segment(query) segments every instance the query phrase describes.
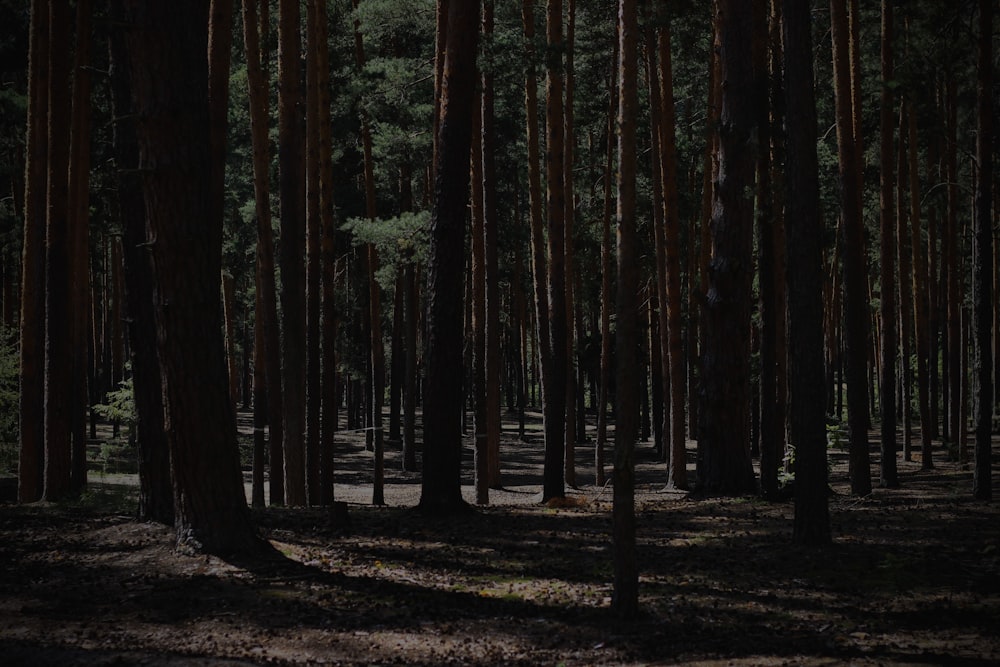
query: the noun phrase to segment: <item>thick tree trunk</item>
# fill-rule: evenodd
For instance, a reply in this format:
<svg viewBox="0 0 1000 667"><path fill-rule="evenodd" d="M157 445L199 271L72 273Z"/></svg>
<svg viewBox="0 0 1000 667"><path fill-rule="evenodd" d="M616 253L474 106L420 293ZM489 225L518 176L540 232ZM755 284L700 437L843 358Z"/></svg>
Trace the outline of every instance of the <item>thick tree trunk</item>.
<svg viewBox="0 0 1000 667"><path fill-rule="evenodd" d="M143 178L156 299L157 349L162 376L165 424L167 429L175 491L177 540L180 545L221 555L253 552L261 547L250 520L243 489L231 402L228 396L219 300L222 238L222 219L214 216L211 201L212 152L209 125L207 39L208 15L204 7L128 4L130 23L128 42L141 164L148 166Z"/></svg>
<svg viewBox="0 0 1000 667"><path fill-rule="evenodd" d="M702 434L704 456L699 476L699 486L706 493L741 494L755 491L756 484L749 449L750 352L749 347L751 281L753 155L750 150L753 101L751 58L751 10L742 3L722 0L719 6L721 78L727 84L723 87L719 132L719 169L712 216L712 256L709 267L705 312L705 345L702 362Z"/></svg>
<svg viewBox="0 0 1000 667"><path fill-rule="evenodd" d="M454 286L461 284L464 270L464 243L469 184L469 160L472 138L471 120L477 79L475 59L479 26L479 2L451 2L448 7L448 32L441 89L438 94L441 110L435 177L435 201L432 213L430 255L428 269L426 345L426 379L424 403L424 457L420 509L433 513L452 513L466 507L461 495L461 419L462 387L454 378L455 369L462 366L462 294Z"/></svg>
<svg viewBox="0 0 1000 667"><path fill-rule="evenodd" d="M787 156L785 180L788 260L789 388L792 443L796 443L796 485L793 539L797 544L820 545L831 541L828 498L822 343L823 329L821 222L819 214L819 193L816 142L816 110L813 81L810 7L805 3L785 0L783 15L784 56L786 83L786 140Z"/></svg>

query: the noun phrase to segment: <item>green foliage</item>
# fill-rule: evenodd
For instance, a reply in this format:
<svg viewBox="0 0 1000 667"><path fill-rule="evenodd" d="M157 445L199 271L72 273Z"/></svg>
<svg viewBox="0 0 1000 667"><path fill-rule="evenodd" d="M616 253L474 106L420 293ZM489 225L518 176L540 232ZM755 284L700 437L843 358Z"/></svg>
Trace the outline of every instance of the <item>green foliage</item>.
<svg viewBox="0 0 1000 667"><path fill-rule="evenodd" d="M95 412L107 421L124 423L128 426L131 440L134 434L137 415L135 406L133 382L131 378L119 382L119 388L108 393L106 397L106 403L94 405Z"/></svg>
<svg viewBox="0 0 1000 667"><path fill-rule="evenodd" d="M371 220L364 218L350 218L340 229L350 233L355 245L374 244L379 252L380 264L376 277L383 290L393 288L397 268L408 262L424 263L429 245L429 229L430 213L426 211L404 213L391 218Z"/></svg>

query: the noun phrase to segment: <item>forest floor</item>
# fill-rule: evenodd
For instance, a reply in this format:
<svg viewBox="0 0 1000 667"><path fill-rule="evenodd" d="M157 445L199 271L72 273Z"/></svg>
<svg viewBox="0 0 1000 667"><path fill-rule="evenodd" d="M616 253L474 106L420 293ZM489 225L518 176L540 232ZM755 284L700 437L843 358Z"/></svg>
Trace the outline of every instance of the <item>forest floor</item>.
<svg viewBox="0 0 1000 667"><path fill-rule="evenodd" d="M531 665L656 664L747 665L928 664L994 665L1000 663L1000 505L971 501L971 472L949 461L939 447L934 471L921 471L919 461L900 463L901 489L878 489L862 500L848 495L845 453L832 449L831 505L834 545L822 549L790 545L793 504L765 502L754 497L696 499L663 489L664 470L647 443L638 447L636 500L641 614L635 622L618 622L610 611L612 564L610 541L611 489L593 487L592 445L577 447L579 484L566 508L540 505L541 442L536 419L524 443L506 431L502 450L505 490L491 492L491 504L454 519L433 519L413 511L419 492L419 475L399 472L398 446L387 446L385 507L371 507L370 459L358 434L342 437L338 445L337 497L348 503L349 526L334 524L325 509L253 509L254 521L283 557L252 565L177 552L170 527L134 521L135 477L102 463L81 500L63 504L0 505L0 665L107 665L390 664ZM873 473L877 481L877 448L873 447Z"/></svg>

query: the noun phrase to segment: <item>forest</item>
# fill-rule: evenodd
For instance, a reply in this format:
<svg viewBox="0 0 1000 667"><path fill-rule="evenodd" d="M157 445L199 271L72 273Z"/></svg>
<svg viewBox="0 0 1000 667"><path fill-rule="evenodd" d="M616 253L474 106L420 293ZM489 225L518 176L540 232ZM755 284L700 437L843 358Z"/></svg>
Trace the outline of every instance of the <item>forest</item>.
<svg viewBox="0 0 1000 667"><path fill-rule="evenodd" d="M726 0L209 0L0 0L0 661L4 664L994 664L1000 660L1000 513L993 501L1000 428L1000 280L996 1Z"/></svg>

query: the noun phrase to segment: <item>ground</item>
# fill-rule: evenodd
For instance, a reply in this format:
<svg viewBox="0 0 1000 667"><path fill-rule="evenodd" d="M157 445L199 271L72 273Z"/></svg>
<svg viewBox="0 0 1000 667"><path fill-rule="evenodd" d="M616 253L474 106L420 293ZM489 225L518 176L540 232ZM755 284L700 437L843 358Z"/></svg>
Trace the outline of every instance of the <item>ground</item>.
<svg viewBox="0 0 1000 667"><path fill-rule="evenodd" d="M919 461L900 463L901 490L878 489L867 499L850 498L843 452L833 448L831 508L835 543L826 549L791 546L792 502L768 503L751 497L695 499L662 489L665 472L646 443L638 447L637 520L641 616L633 622L619 622L611 612L610 488L593 487L592 446L578 446L579 489L571 490L566 508L539 505L541 448L536 423L523 444L508 430L503 443L505 490L491 493L491 504L454 519L427 518L413 509L419 494L419 476L399 472L397 447L389 445L385 507L371 507L370 459L358 434L342 436L338 448L337 498L348 503L349 527L334 521L324 509L254 509L255 522L282 557L254 563L234 563L175 551L172 528L134 521L135 477L101 465L82 500L64 504L0 505L0 665L144 664L149 665L341 664L512 665L675 664L997 664L1000 660L1000 516L997 505L971 501L971 474L936 449L937 469L921 472Z"/></svg>

